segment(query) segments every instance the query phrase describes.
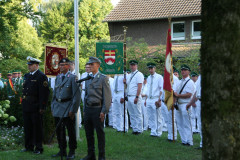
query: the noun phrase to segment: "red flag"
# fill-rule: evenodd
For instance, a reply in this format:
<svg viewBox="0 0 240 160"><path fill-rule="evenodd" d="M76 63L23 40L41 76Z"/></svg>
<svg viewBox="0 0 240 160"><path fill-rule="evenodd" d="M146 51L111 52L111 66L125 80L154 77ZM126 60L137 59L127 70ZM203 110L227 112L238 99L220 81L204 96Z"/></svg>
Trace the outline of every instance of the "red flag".
<svg viewBox="0 0 240 160"><path fill-rule="evenodd" d="M165 90L165 103L167 104L168 110L170 110L173 104L173 94L172 85L173 75L172 62L172 58L171 41L171 30L169 27L167 35L166 53L165 60L164 81L163 89Z"/></svg>

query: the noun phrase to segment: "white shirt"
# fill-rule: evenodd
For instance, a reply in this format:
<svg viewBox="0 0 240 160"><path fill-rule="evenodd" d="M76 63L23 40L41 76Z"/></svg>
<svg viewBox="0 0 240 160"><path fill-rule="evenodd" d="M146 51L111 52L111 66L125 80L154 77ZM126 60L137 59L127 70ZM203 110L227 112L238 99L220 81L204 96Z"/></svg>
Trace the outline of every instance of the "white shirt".
<svg viewBox="0 0 240 160"><path fill-rule="evenodd" d="M75 70L74 68L74 70L69 72L71 72L71 74L76 75ZM80 73L79 72L78 77L80 80L81 78Z"/></svg>
<svg viewBox="0 0 240 160"><path fill-rule="evenodd" d="M109 77L109 82L111 90L112 95L114 94L114 87L113 82L114 84L114 79L111 77ZM113 97L114 96L112 96L112 97Z"/></svg>
<svg viewBox="0 0 240 160"><path fill-rule="evenodd" d="M136 96L138 88L138 84L141 83L143 83L144 79L144 77L142 73L137 70L136 71L131 73L129 77L127 77L127 93L128 91L127 95ZM130 77L134 76L133 77L133 78Z"/></svg>
<svg viewBox="0 0 240 160"><path fill-rule="evenodd" d="M172 88L174 92L178 92L177 91L180 81L173 73L173 84Z"/></svg>
<svg viewBox="0 0 240 160"><path fill-rule="evenodd" d="M193 95L195 90L195 85L193 81L188 77L184 79L181 79L179 84L178 87L177 93L179 93L185 83L188 81L188 82L185 86L181 93L182 94L191 93L193 97ZM189 103L191 99L191 97L189 98L184 98L186 99L182 98L179 98L178 101L180 103Z"/></svg>
<svg viewBox="0 0 240 160"><path fill-rule="evenodd" d="M4 86L4 84L1 80L0 78L0 88L3 88Z"/></svg>
<svg viewBox="0 0 240 160"><path fill-rule="evenodd" d="M142 90L141 91L142 95L147 95L147 83L142 85ZM143 97L144 101L146 98L147 97Z"/></svg>
<svg viewBox="0 0 240 160"><path fill-rule="evenodd" d="M38 69L32 72L29 73L32 75L34 75L37 71Z"/></svg>
<svg viewBox="0 0 240 160"><path fill-rule="evenodd" d="M86 78L88 75L89 74L93 74L91 72L89 73L86 72L82 73L82 75L80 79ZM80 84L82 84L82 89L85 89L85 81L84 81Z"/></svg>
<svg viewBox="0 0 240 160"><path fill-rule="evenodd" d="M113 87L113 91L115 91L115 86L117 79L118 76L118 81L116 90L117 92L122 91L124 91L124 82L123 84L124 75L115 75L114 78Z"/></svg>
<svg viewBox="0 0 240 160"><path fill-rule="evenodd" d="M56 77L50 77L49 79L48 77L48 81L50 79L49 83L52 85L50 86L53 90L55 87L55 81ZM51 81L51 82L50 83L50 81Z"/></svg>
<svg viewBox="0 0 240 160"><path fill-rule="evenodd" d="M199 100L201 97L201 75L199 75L198 80L196 82L196 96Z"/></svg>
<svg viewBox="0 0 240 160"><path fill-rule="evenodd" d="M147 81L147 97L150 98L154 97L155 98L159 98L160 96L160 91L163 91L163 77L159 74L158 73L154 73L153 75L148 76ZM151 81L153 82L152 85L152 91L150 91L151 89ZM153 81L152 79L153 77Z"/></svg>

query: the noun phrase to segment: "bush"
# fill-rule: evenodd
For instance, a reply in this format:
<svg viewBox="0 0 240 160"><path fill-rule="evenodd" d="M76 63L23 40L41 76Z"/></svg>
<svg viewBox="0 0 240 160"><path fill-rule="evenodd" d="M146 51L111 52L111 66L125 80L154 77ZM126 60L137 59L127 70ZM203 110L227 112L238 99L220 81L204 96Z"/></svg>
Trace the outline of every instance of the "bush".
<svg viewBox="0 0 240 160"><path fill-rule="evenodd" d="M19 146L23 144L24 139L23 132L23 127L20 127L20 126L8 128L4 126L0 126L0 136L1 134L0 141L0 150L4 150L15 149L19 147Z"/></svg>
<svg viewBox="0 0 240 160"><path fill-rule="evenodd" d="M6 101L0 101L0 124L2 125L6 125L10 122L15 122L16 120L16 118L15 117L8 114L7 115L7 111L10 107L10 101L8 100L4 100Z"/></svg>
<svg viewBox="0 0 240 160"><path fill-rule="evenodd" d="M53 116L52 115L51 108L52 92L53 94L52 88L50 88L50 92L49 96L48 103L46 110L43 116L43 130L44 134L43 132L44 137L43 139L43 143L47 144L50 142L48 142L55 129L55 125Z"/></svg>

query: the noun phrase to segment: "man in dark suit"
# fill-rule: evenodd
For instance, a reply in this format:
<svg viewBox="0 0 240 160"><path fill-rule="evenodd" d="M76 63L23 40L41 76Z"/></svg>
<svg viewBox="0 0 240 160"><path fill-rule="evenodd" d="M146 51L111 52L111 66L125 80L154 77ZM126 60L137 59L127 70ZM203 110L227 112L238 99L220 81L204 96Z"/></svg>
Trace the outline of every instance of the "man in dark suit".
<svg viewBox="0 0 240 160"><path fill-rule="evenodd" d="M23 94L22 99L23 116L24 120L25 145L25 149L22 150L22 152L31 151L36 154L41 154L43 151L42 141L43 137L42 116L46 108L46 107L48 100L49 91L48 82L46 75L39 71L39 64L41 61L37 59L33 58L29 56L28 58L27 56L28 64L28 68L30 72L24 75L24 81L22 93Z"/></svg>
<svg viewBox="0 0 240 160"><path fill-rule="evenodd" d="M71 159L75 158L75 150L77 147L76 135L75 128L75 113L77 113L80 103L80 91L79 87L76 82L76 75L71 74L69 70L70 66L70 61L68 58L64 58L59 61L59 66L61 74L59 74L56 78L55 84L52 101L51 108L53 116L54 116L56 125L59 123L61 117L63 116L63 118L61 124L57 129L56 134L57 134L57 138L60 150L57 154L51 156L53 157L66 156L66 146L67 148L66 140L66 136L65 129L66 127L68 131L69 141L69 149L70 147L69 153L67 157L67 159Z"/></svg>
<svg viewBox="0 0 240 160"><path fill-rule="evenodd" d="M101 62L98 58L94 57L90 57L88 63L90 66L93 78L94 79L87 80L86 83L85 99L84 108L83 113L84 111L84 123L87 141L88 151L88 155L81 160L94 160L96 159L95 155L94 138L94 129L96 129L98 141L99 156L98 157L99 160L105 160L105 141L104 124L104 120L105 116L107 113L111 104L111 91L109 83L108 77L102 74L98 71Z"/></svg>

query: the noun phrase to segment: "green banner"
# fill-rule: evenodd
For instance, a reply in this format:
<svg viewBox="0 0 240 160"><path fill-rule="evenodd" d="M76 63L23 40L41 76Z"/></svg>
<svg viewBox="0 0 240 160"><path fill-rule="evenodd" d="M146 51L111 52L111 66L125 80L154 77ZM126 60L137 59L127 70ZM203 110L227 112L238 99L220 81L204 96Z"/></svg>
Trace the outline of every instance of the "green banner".
<svg viewBox="0 0 240 160"><path fill-rule="evenodd" d="M115 42L107 43L97 42L96 45L96 57L100 59L101 61L101 65L99 71L104 74L123 74L123 69L124 65L123 60L123 43L121 42Z"/></svg>

